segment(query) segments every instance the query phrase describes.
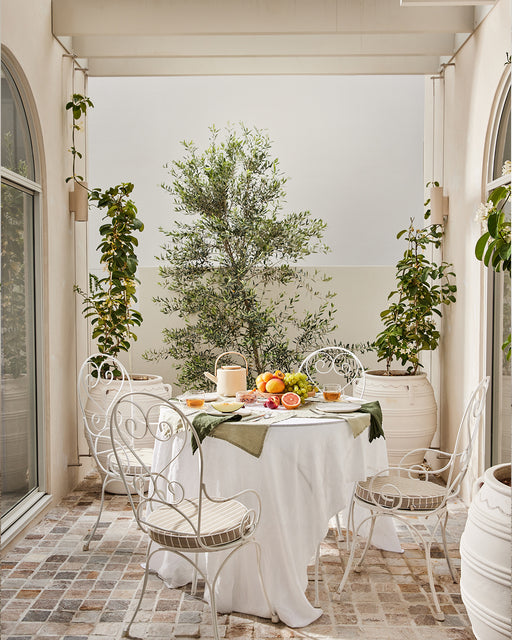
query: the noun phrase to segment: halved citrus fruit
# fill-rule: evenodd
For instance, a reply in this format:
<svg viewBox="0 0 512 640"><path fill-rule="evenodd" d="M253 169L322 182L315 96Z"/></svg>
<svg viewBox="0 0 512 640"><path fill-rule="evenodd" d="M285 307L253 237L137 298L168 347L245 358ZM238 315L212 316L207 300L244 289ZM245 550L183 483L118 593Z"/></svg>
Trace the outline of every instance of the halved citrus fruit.
<svg viewBox="0 0 512 640"><path fill-rule="evenodd" d="M281 396L281 404L287 409L295 409L300 406L301 402L300 397L296 393L292 392L287 392Z"/></svg>

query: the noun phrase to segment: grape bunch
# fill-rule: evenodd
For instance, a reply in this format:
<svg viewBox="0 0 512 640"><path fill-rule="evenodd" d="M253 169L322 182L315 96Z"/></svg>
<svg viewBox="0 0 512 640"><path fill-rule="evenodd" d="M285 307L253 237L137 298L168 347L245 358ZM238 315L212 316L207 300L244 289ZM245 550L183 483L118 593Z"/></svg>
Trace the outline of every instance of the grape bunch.
<svg viewBox="0 0 512 640"><path fill-rule="evenodd" d="M305 373L300 373L292 372L284 374L285 392L295 392L301 399L301 403L305 402L308 396L308 393L317 390L308 379Z"/></svg>

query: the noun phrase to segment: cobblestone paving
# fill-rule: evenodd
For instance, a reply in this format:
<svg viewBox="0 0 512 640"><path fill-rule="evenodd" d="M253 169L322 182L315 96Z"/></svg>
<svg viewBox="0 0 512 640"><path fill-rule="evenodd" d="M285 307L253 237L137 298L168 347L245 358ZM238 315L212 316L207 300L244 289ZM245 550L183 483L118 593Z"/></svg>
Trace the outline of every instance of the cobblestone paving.
<svg viewBox="0 0 512 640"><path fill-rule="evenodd" d="M101 524L88 552L82 552L83 539L95 521L99 504L100 484L97 476L90 476L55 508L2 558L1 610L1 639L6 640L52 639L77 640L111 640L121 637L124 622L131 616L142 581L146 539L134 524L127 500L124 496L107 495ZM322 581L320 585L322 616L312 624L302 629L291 629L279 622L276 626L267 620L244 614L221 615L218 619L221 638L250 640L301 638L309 639L422 640L474 640L457 584L453 584L439 546L433 551L437 587L446 618L444 623L437 622L432 615L426 571L422 554L407 536L400 536L405 551L402 555L370 548L362 573L353 573L339 602L333 599L348 556L343 542L337 542L331 529L321 548ZM139 615L132 628L132 635L152 640L194 637L213 638L209 606L191 595L189 588L169 589L154 574L150 579ZM449 524L449 546L457 568L459 564L458 542L465 523L466 511L461 502L453 508ZM308 596L312 602L314 595L313 567L309 567Z"/></svg>

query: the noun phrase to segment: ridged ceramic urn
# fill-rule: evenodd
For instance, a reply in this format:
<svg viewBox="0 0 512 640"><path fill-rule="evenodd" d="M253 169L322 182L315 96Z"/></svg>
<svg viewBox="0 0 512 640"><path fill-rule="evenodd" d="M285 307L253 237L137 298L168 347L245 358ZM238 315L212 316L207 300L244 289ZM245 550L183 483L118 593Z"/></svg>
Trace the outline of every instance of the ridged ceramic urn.
<svg viewBox="0 0 512 640"><path fill-rule="evenodd" d="M169 400L172 395L171 386L163 382L163 377L156 375L130 374L130 385L125 381L109 380L107 384L98 384L91 388L85 410L88 423L93 430L96 424L101 430L106 423L105 416L112 402L118 399L122 394L130 391L150 393ZM108 467L108 456L112 450L110 438L102 438L97 445L98 456L102 465ZM124 485L121 480L115 481L109 483L106 490L108 493L121 494L126 494ZM147 439L141 438L138 442L139 447L153 447L154 439L149 435ZM141 397L136 400L142 409L151 405L151 400L147 400L145 405ZM102 469L98 469L103 480L104 473ZM158 416L154 416L154 421L158 423ZM119 392L122 386L122 393Z"/></svg>
<svg viewBox="0 0 512 640"><path fill-rule="evenodd" d="M511 574L511 502L512 496L510 484L511 470L510 463L489 468L484 474L481 485L470 506L467 521L460 543L461 565L461 596L471 622L474 634L478 640L508 640L512 637Z"/></svg>
<svg viewBox="0 0 512 640"><path fill-rule="evenodd" d="M383 429L385 434L390 466L397 466L402 458L407 452L420 447L428 448L436 431L437 421L437 407L432 386L424 373L413 375L393 375L387 376L371 371L366 373L363 398L367 401L378 400L381 406L383 418ZM423 460L423 453L407 459L407 464L421 464ZM359 395L361 381L356 381L354 385L355 391L354 395Z"/></svg>

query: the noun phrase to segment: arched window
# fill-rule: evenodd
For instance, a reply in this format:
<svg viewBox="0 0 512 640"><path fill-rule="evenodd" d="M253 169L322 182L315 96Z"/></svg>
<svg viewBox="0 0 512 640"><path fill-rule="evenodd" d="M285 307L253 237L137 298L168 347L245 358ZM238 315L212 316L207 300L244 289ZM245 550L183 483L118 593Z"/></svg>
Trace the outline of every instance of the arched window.
<svg viewBox="0 0 512 640"><path fill-rule="evenodd" d="M489 368L491 372L492 386L491 421L488 442L487 463L493 465L511 461L511 361L507 359L502 346L511 329L511 280L509 272L495 272L489 269L489 354ZM489 155L487 193L499 185L510 184L510 165L504 169L506 163L511 161L511 95L509 74L507 84L502 92L494 120L491 151ZM508 203L506 211L510 220L510 201Z"/></svg>
<svg viewBox="0 0 512 640"><path fill-rule="evenodd" d="M1 218L0 235L1 249L0 272L1 280L0 299L1 395L0 464L1 474L1 512L2 536L43 494L40 479L40 445L38 411L38 377L36 371L38 342L39 268L39 197L41 189L37 181L37 166L30 126L14 74L2 55L1 76Z"/></svg>

